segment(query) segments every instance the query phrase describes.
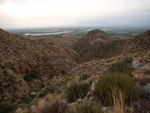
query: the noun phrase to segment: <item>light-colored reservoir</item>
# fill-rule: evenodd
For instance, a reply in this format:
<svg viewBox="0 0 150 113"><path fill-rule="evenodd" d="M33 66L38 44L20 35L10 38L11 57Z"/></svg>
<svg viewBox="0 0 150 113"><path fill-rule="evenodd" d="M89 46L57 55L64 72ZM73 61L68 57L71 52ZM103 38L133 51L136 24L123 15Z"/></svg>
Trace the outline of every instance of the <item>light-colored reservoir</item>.
<svg viewBox="0 0 150 113"><path fill-rule="evenodd" d="M33 33L27 33L23 35L30 36L40 36L53 35L57 35L71 33L75 31L63 31L61 32L57 32L45 33L37 33L31 34Z"/></svg>

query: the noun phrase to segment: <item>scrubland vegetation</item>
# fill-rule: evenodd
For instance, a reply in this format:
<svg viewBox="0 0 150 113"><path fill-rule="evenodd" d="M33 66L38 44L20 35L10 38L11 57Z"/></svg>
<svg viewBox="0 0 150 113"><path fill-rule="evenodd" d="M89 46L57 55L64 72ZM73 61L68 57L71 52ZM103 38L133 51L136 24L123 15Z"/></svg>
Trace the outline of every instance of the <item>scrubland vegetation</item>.
<svg viewBox="0 0 150 113"><path fill-rule="evenodd" d="M85 81L88 78L86 74L84 74L79 78L79 82L78 83L74 83L67 87L65 91L65 94L62 98L62 96L52 92L46 93L42 97L38 102L38 108L34 109L33 113L37 112L38 113L107 113L107 109L106 111L102 110L103 106L111 106L113 107L108 110L112 113L126 113L127 111L131 113L134 113L132 103L129 109L127 104L136 101L140 98L141 94L140 90L138 90L135 79L134 78L130 76L132 68L131 64L122 62L118 62L120 63L115 63L110 66L107 73L105 73L96 80L94 87L94 95L98 97L99 98L95 101L88 99L90 98L85 98L91 87L91 84L86 83ZM25 111L29 113L31 113L29 111ZM63 99L65 96L66 100Z"/></svg>
<svg viewBox="0 0 150 113"><path fill-rule="evenodd" d="M68 101L71 102L75 101L76 99L81 98L81 100L84 96L85 98L85 96L88 92L89 90L89 86L91 86L87 83L81 83L83 84L79 83L75 83L73 84L66 89L66 93Z"/></svg>
<svg viewBox="0 0 150 113"><path fill-rule="evenodd" d="M73 45L74 50L63 45L53 42L44 40L42 41L25 39L22 37L16 35L12 35L6 32L1 30L2 34L7 34L3 40L6 40L2 47L9 53L4 52L0 54L2 57L2 61L0 58L0 75L2 76L0 82L0 103L0 113L49 113L138 113L138 108L141 104L140 110L145 113L150 109L144 107L149 105L149 87L150 82L149 78L150 70L149 72L150 64L149 50L149 31L132 39L112 39L106 32L99 30L95 30L90 32L78 42ZM5 45L11 45L11 50L7 51L8 47ZM13 40L9 38L13 36ZM140 37L140 36L144 37L144 39ZM16 50L16 44L18 45ZM142 50L146 50L143 53ZM17 38L17 41L14 39Z"/></svg>

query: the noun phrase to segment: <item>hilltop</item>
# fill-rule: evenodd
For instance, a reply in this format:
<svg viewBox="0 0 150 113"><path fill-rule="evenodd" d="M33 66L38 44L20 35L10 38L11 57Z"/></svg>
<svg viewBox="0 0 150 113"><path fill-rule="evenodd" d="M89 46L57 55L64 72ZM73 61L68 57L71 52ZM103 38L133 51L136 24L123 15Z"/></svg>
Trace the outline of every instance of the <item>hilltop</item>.
<svg viewBox="0 0 150 113"><path fill-rule="evenodd" d="M149 31L148 31L133 38L121 39L115 39L111 38L108 34L103 31L99 30L94 30L92 31L91 31L83 38L79 40L73 45L73 49L78 52L80 56L83 61L88 61L96 59L110 58L111 57L121 55L125 55L131 53L139 53L147 50L150 48L150 44Z"/></svg>

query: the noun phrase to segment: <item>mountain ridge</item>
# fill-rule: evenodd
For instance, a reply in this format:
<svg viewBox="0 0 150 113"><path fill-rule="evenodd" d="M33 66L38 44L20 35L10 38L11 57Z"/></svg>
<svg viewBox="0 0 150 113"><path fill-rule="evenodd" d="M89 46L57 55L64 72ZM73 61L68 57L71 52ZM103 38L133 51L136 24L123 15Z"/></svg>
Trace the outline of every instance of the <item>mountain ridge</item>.
<svg viewBox="0 0 150 113"><path fill-rule="evenodd" d="M92 32L95 32L100 34L102 34L95 38L93 38L92 42L91 44L91 40L87 40L87 38L86 36L79 40L75 43L74 42L73 49L77 52L78 52L80 56L83 61L88 61L101 58L107 58L115 56L122 54L123 55L128 54L126 53L141 52L143 50L147 50L150 46L150 40L149 36L150 36L148 31L144 33L133 38L123 39L113 39L108 37L107 38L108 34L106 35L107 34L103 31L104 32L98 32L94 30L95 31L89 31L91 32L90 37L94 37L96 35L94 33L92 36ZM103 40L97 40L97 38L100 39L105 39L105 41ZM146 37L144 38L139 38L141 37ZM105 36L107 37L103 37L104 36Z"/></svg>

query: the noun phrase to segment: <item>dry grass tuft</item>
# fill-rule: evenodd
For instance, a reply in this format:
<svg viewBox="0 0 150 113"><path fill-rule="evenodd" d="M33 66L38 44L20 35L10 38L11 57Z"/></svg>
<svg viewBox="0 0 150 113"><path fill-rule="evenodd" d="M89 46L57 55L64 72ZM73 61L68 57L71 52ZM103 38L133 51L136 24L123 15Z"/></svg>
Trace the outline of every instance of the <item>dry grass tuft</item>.
<svg viewBox="0 0 150 113"><path fill-rule="evenodd" d="M138 100L138 99L140 95L140 93L136 86L136 82L129 76L128 75L116 72L115 73L111 73L103 76L99 78L96 84L95 85L95 94L101 97L103 101L104 101L106 105L109 104L109 105L112 104L113 100L113 93L112 91L114 90L121 91L122 95L126 102L127 101L134 100ZM117 95L119 96L118 92Z"/></svg>
<svg viewBox="0 0 150 113"><path fill-rule="evenodd" d="M125 103L125 100L121 91L118 91L114 89L112 89L113 103L112 101L113 107L114 108L110 110L109 113L133 113L133 106L127 107Z"/></svg>
<svg viewBox="0 0 150 113"><path fill-rule="evenodd" d="M48 94L47 96L42 99L38 102L38 113L64 113L67 107L67 104L63 103L62 104L62 100L60 96L58 95L53 95L55 94L51 95L53 94Z"/></svg>
<svg viewBox="0 0 150 113"><path fill-rule="evenodd" d="M120 90L118 93L119 93L119 98L116 90L111 91L113 92L113 101L114 109L114 113L126 113L125 101Z"/></svg>

